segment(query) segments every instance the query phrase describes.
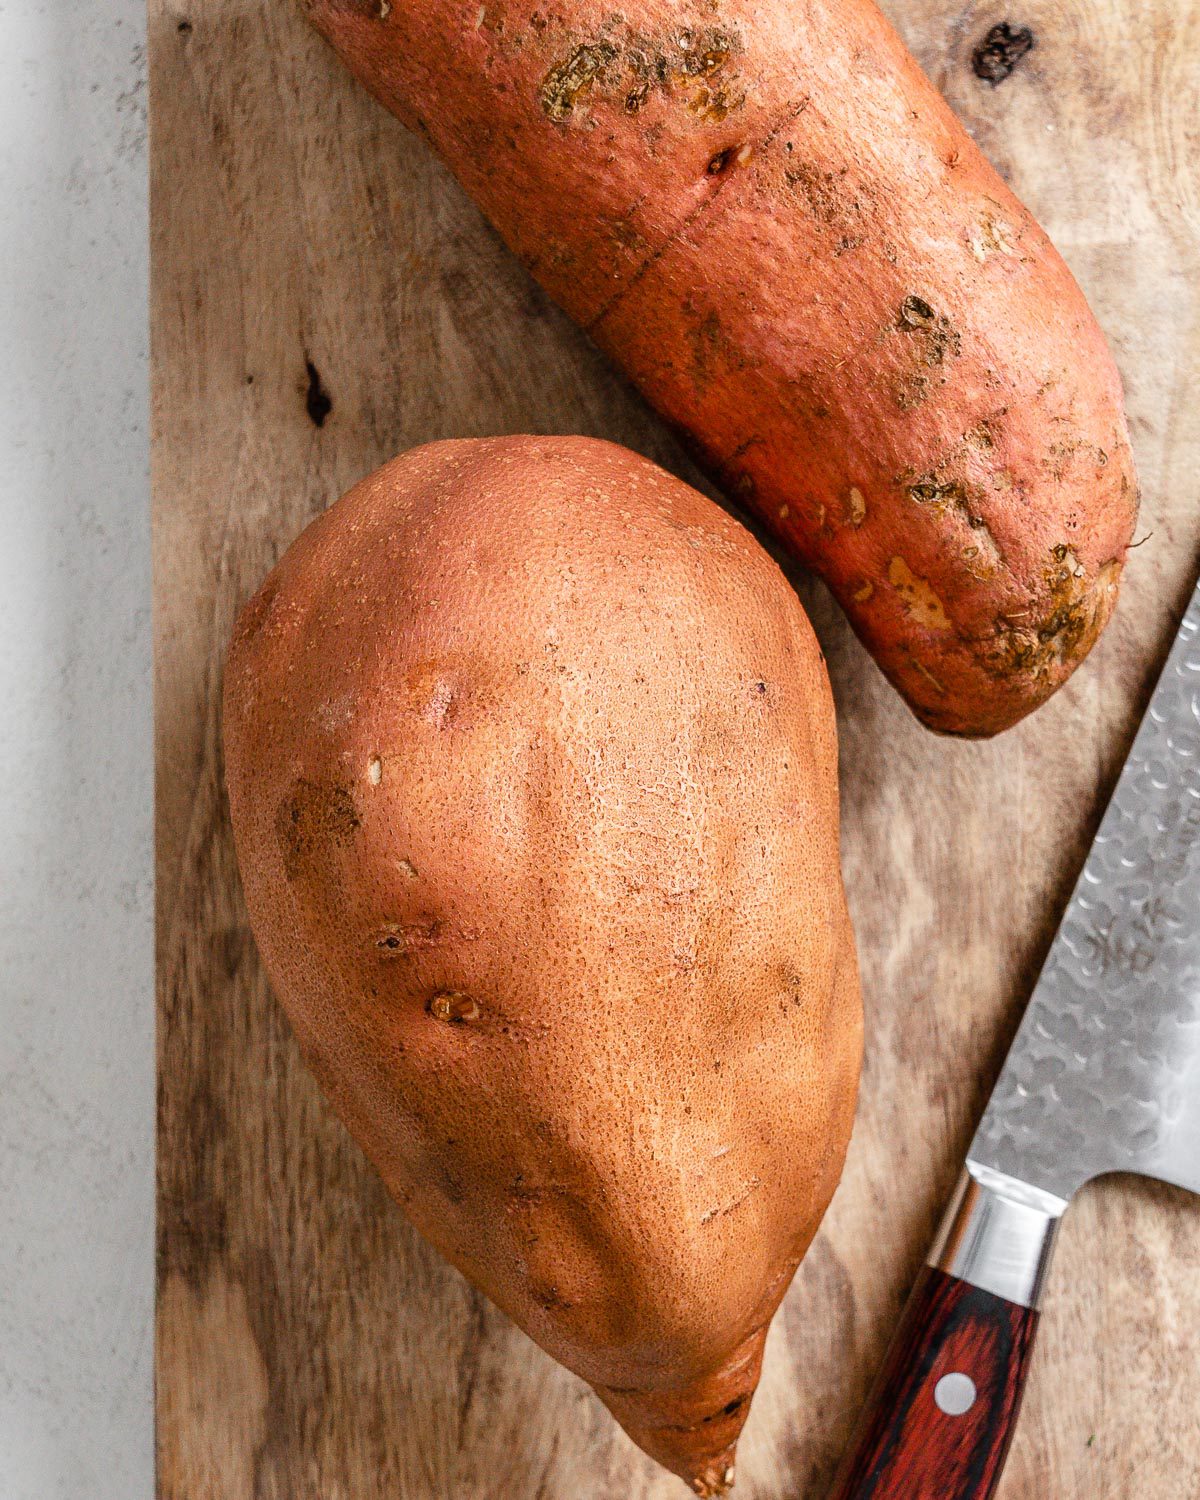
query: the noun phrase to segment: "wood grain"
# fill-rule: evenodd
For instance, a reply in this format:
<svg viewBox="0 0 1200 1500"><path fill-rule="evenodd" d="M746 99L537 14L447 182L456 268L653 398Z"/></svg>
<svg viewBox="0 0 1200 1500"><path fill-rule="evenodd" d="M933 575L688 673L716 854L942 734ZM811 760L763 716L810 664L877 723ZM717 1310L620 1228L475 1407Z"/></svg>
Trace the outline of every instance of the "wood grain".
<svg viewBox="0 0 1200 1500"><path fill-rule="evenodd" d="M218 713L222 654L236 610L293 535L356 479L401 449L434 437L506 431L574 431L615 438L696 480L671 438L519 270L429 152L354 87L286 0L150 0L151 60L160 1117L158 1386L160 1494L167 1500L601 1500L659 1500L685 1492L635 1451L583 1386L547 1360L416 1239L317 1094L264 983L242 910L222 788ZM1144 492L1144 544L1133 554L1118 616L1089 664L1049 706L997 742L942 742L915 725L816 585L796 579L829 656L841 716L845 863L868 1000L868 1055L859 1120L843 1187L777 1321L738 1467L744 1500L824 1494L956 1176L960 1160L1200 562L1200 10L1169 0L1027 0L1017 12L988 0L894 0L887 6L933 78L1064 251L1109 334L1126 380ZM1200 1416L1192 1382L1200 1337L1200 1204L1184 1194L1128 1179L1093 1187L1069 1213L1056 1258L1028 1394L1000 1496L1086 1500L1172 1496L1200 1491ZM1032 28L1036 44L997 87L975 76L971 53L999 21Z"/></svg>

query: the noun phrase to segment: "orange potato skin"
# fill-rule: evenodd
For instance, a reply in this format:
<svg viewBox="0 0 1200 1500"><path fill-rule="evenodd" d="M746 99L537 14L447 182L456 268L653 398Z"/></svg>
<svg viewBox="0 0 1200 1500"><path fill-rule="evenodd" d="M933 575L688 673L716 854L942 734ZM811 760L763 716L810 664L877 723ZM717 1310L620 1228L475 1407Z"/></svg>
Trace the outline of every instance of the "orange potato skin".
<svg viewBox="0 0 1200 1500"><path fill-rule="evenodd" d="M438 151L537 279L687 436L714 477L824 578L882 668L926 724L948 733L985 736L1009 726L1046 699L1084 658L1112 611L1138 499L1118 374L1082 294L1049 240L983 157L871 0L629 0L624 4L505 0L301 0L312 19L366 86Z"/></svg>
<svg viewBox="0 0 1200 1500"><path fill-rule="evenodd" d="M839 871L836 729L824 663L800 604L763 548L715 504L647 461L592 439L510 439L441 443L411 452L366 480L303 532L243 612L229 653L223 714L227 785L247 908L268 973L316 1076L413 1224L545 1349L592 1384L633 1439L702 1494L722 1493L757 1381L767 1328L837 1184L852 1123L861 1053L861 1011L854 946Z"/></svg>

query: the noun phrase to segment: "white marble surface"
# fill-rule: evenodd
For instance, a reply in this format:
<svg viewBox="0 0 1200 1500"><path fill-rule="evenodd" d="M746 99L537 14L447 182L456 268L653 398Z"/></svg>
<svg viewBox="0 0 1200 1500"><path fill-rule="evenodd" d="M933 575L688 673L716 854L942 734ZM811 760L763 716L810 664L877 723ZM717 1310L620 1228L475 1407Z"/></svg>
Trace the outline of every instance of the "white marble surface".
<svg viewBox="0 0 1200 1500"><path fill-rule="evenodd" d="M147 420L145 68L143 0L0 0L0 714L0 1500L147 1500L152 1494L153 1165L152 798Z"/></svg>

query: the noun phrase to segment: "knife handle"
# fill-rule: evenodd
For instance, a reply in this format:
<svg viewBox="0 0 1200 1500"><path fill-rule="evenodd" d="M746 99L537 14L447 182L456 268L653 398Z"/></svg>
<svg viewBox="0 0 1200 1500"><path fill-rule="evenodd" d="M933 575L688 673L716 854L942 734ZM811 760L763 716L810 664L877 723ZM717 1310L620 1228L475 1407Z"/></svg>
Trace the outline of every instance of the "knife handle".
<svg viewBox="0 0 1200 1500"><path fill-rule="evenodd" d="M1066 1203L986 1170L973 1167L964 1175L929 1264L919 1278L833 1488L830 1500L989 1500L998 1486L1019 1411L1039 1315L1037 1308L1058 1225Z"/></svg>
<svg viewBox="0 0 1200 1500"><path fill-rule="evenodd" d="M1038 1314L927 1265L911 1297L832 1494L832 1500L989 1500L998 1484L1020 1406Z"/></svg>

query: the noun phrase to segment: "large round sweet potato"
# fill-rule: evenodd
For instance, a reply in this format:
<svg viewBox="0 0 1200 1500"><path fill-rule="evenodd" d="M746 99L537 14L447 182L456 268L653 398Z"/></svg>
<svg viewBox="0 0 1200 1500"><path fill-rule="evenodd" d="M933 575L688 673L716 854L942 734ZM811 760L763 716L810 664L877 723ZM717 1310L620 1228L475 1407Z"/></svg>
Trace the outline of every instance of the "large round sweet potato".
<svg viewBox="0 0 1200 1500"><path fill-rule="evenodd" d="M429 1240L559 1360L586 1378L638 1444L706 1495L723 1490L756 1383L767 1327L837 1183L853 1115L862 1038L856 962L839 869L835 726L823 663L802 609L773 562L738 524L677 479L614 446L580 439L503 439L439 444L412 452L362 483L302 534L242 614L228 660L224 730L229 795L249 914L266 967L316 1075L406 1213Z"/></svg>
<svg viewBox="0 0 1200 1500"><path fill-rule="evenodd" d="M1074 279L1041 230L985 160L870 0L463 0L302 0L313 19L367 86L437 149L540 282L626 371L661 412L690 435L713 474L825 579L881 666L926 723L945 731L976 736L1006 727L1045 699L1083 659L1111 612L1138 502L1118 375Z"/></svg>

